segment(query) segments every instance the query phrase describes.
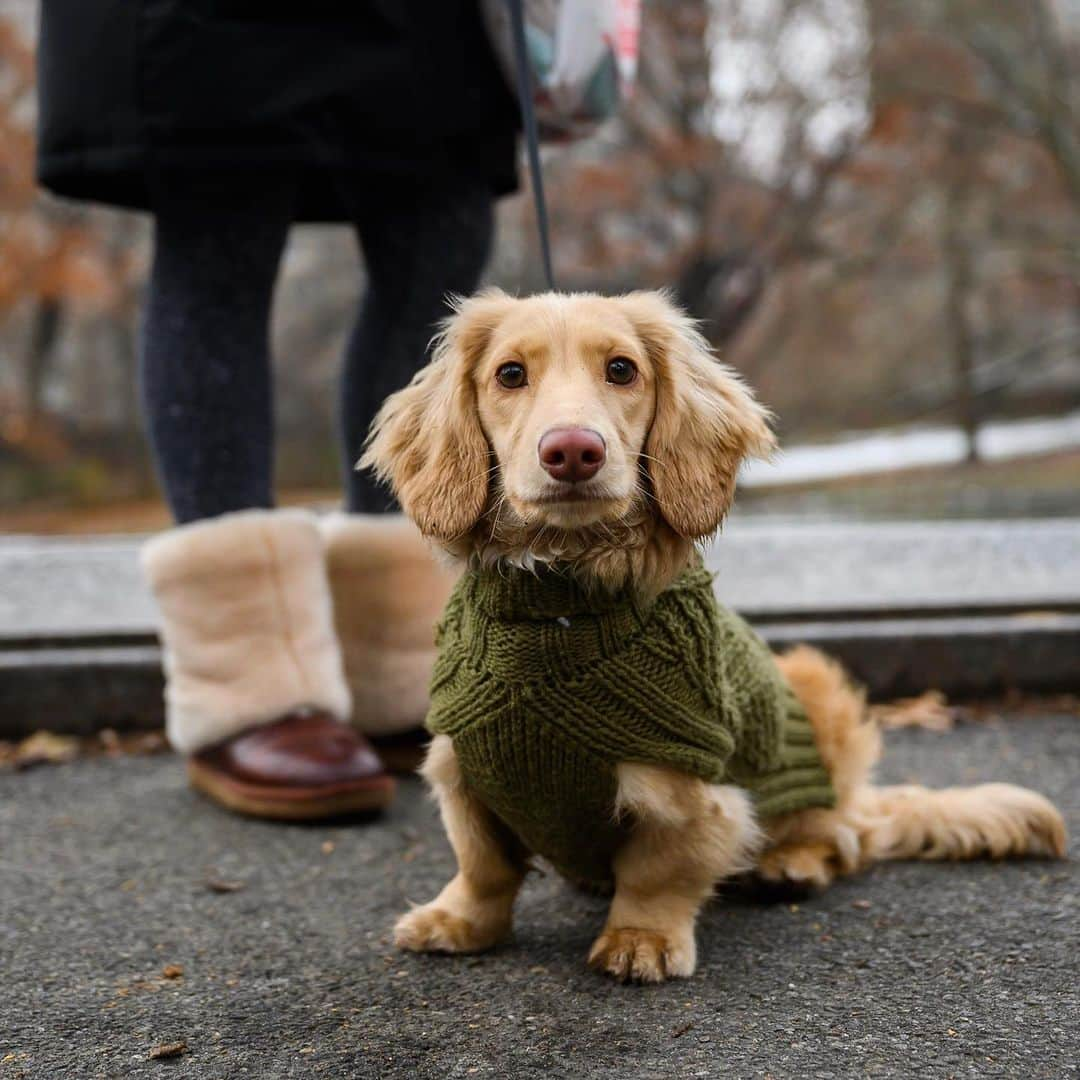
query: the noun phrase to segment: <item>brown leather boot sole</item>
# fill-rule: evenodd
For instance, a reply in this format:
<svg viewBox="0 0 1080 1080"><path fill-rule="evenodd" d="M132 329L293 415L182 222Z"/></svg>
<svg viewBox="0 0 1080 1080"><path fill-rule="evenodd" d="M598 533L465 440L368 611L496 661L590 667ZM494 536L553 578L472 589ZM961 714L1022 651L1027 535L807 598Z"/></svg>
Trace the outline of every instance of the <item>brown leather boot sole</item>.
<svg viewBox="0 0 1080 1080"><path fill-rule="evenodd" d="M349 814L379 811L386 808L393 799L397 783L387 774L350 782L312 787L255 784L235 778L193 757L187 761L187 772L191 786L222 806L237 813L265 819L294 821L317 820Z"/></svg>

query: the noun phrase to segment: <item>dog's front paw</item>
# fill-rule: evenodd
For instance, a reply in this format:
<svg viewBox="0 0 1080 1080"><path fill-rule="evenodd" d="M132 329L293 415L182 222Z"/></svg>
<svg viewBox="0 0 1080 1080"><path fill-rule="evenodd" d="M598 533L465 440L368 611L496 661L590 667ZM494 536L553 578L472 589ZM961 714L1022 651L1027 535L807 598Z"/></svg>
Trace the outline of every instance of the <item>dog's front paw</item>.
<svg viewBox="0 0 1080 1080"><path fill-rule="evenodd" d="M655 930L631 928L610 928L605 930L595 942L589 954L589 965L596 970L609 974L620 980L647 983L658 983L672 977L687 977L693 974L696 966L696 952L692 931L678 940Z"/></svg>
<svg viewBox="0 0 1080 1080"><path fill-rule="evenodd" d="M394 942L399 947L417 952L468 953L482 951L494 945L504 936L508 929L482 929L468 919L459 916L444 908L429 904L409 911L399 919L394 928Z"/></svg>

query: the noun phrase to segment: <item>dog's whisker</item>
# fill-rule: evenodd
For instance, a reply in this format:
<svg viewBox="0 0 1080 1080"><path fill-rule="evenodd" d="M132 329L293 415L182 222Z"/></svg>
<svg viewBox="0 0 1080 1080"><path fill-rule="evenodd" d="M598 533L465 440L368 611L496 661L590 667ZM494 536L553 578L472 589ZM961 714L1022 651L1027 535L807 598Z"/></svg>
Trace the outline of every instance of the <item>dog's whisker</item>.
<svg viewBox="0 0 1080 1080"><path fill-rule="evenodd" d="M494 474L499 471L500 467L499 463L497 462L480 473L468 479L467 483L470 485L480 479L490 478Z"/></svg>
<svg viewBox="0 0 1080 1080"><path fill-rule="evenodd" d="M499 522L502 511L508 500L508 495L503 489L496 504L495 513L495 519L492 528L493 535L497 537L498 533Z"/></svg>
<svg viewBox="0 0 1080 1080"><path fill-rule="evenodd" d="M643 497L648 502L653 504L658 507L659 502L654 494L647 485L643 485L639 483L635 489L635 493Z"/></svg>
<svg viewBox="0 0 1080 1080"><path fill-rule="evenodd" d="M663 460L653 455L648 454L643 451L639 451L638 456L639 460L650 461L663 466L666 464Z"/></svg>

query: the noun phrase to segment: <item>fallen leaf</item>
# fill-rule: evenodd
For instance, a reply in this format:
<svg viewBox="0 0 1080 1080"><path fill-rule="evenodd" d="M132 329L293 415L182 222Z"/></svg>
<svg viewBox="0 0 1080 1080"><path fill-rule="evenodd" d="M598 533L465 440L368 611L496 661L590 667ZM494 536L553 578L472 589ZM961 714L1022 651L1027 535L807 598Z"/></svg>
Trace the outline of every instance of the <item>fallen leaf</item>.
<svg viewBox="0 0 1080 1080"><path fill-rule="evenodd" d="M35 732L21 741L15 748L13 763L16 769L27 769L40 764L58 764L70 762L78 755L80 745L77 737L61 735L42 730Z"/></svg>
<svg viewBox="0 0 1080 1080"><path fill-rule="evenodd" d="M954 710L948 705L944 694L936 690L928 690L917 697L900 699L893 702L871 706L870 715L881 727L891 729L915 727L936 731L947 731L953 727L955 716Z"/></svg>
<svg viewBox="0 0 1080 1080"><path fill-rule="evenodd" d="M170 747L163 731L151 731L147 732L134 733L122 739L121 745L126 752L136 755L151 755L169 751Z"/></svg>
<svg viewBox="0 0 1080 1080"><path fill-rule="evenodd" d="M62 735L45 730L37 731L19 742L0 740L0 766L9 766L18 769L26 769L41 764L65 763L81 758L91 758L103 755L110 757L155 754L170 749L162 731L119 733L112 729L105 729L93 735L81 737Z"/></svg>
<svg viewBox="0 0 1080 1080"><path fill-rule="evenodd" d="M150 1050L149 1055L150 1059L166 1059L178 1057L190 1051L185 1041L178 1041L176 1042L159 1044Z"/></svg>
<svg viewBox="0 0 1080 1080"><path fill-rule="evenodd" d="M168 964L163 969L162 974L167 979L175 979L183 977L184 973L184 969L182 965L176 964Z"/></svg>
<svg viewBox="0 0 1080 1080"><path fill-rule="evenodd" d="M215 877L209 877L204 880L205 887L211 891L217 893L230 893L240 891L246 887L246 883L242 881L231 880L227 880Z"/></svg>

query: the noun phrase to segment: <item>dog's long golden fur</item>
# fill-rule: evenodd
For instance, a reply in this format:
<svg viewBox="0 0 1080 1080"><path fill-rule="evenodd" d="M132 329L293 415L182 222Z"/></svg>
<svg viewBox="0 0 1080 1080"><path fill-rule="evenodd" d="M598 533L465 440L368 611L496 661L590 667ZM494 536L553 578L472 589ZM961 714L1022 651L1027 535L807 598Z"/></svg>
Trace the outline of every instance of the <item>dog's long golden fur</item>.
<svg viewBox="0 0 1080 1080"><path fill-rule="evenodd" d="M377 418L363 462L393 487L403 507L422 530L456 556L524 563L558 560L572 563L607 587L631 583L647 592L662 589L686 564L693 542L716 531L730 506L739 464L748 456L767 456L775 446L767 415L733 371L715 360L694 324L661 294L644 292L618 298L550 295L521 302L493 289L461 302L438 338L432 362L404 390L388 399ZM637 441L624 465L618 497L601 517L553 520L507 488L505 470L492 457L491 431L482 426L482 397L491 393L488 354L525 355L557 377L572 368L576 339L598 355L617 349L630 355L640 367L644 392L638 416L616 416L611 430ZM548 428L574 414L556 392L539 401L530 431ZM523 443L514 451L523 456L535 448ZM504 339L517 332L513 347Z"/></svg>
<svg viewBox="0 0 1080 1080"><path fill-rule="evenodd" d="M363 461L385 479L422 532L459 558L524 566L558 560L586 583L658 593L686 566L696 542L716 532L732 502L737 472L745 457L766 455L774 448L768 415L733 371L716 361L691 321L660 293L634 293L620 298L549 294L519 301L493 290L460 303L440 336L432 363L382 407ZM618 805L636 824L615 865L616 888L606 927L589 953L591 964L620 978L653 982L695 970L694 924L698 910L719 879L753 866L765 878L820 885L882 859L1064 854L1066 839L1062 817L1042 795L1004 783L934 792L917 786L875 788L872 773L881 751L881 737L840 666L813 649L800 646L776 661L807 711L837 794L837 806L758 823L745 793L731 786L713 786L667 769L625 764L618 767ZM437 737L424 767L459 862L459 873L435 900L406 914L398 923L396 938L403 947L458 952L486 948L507 934L526 859L463 785L449 739ZM552 479L539 459L538 443L549 431L588 428L605 446L603 467L585 483L571 485ZM518 370L510 386L503 376L508 364ZM618 380L610 376L613 359L620 363Z"/></svg>

